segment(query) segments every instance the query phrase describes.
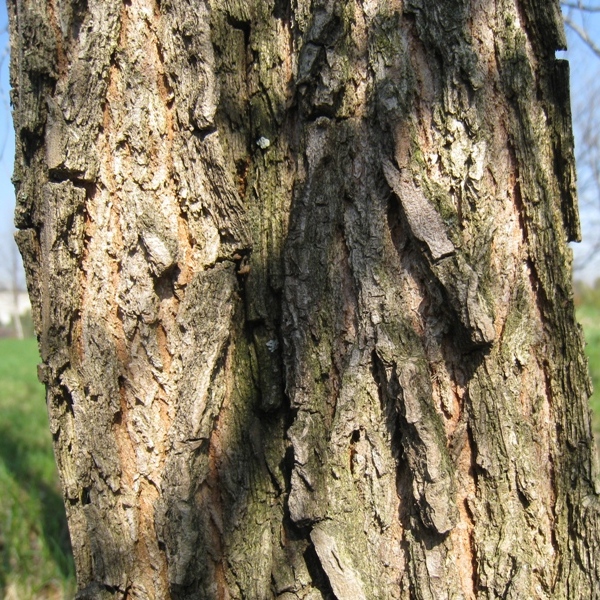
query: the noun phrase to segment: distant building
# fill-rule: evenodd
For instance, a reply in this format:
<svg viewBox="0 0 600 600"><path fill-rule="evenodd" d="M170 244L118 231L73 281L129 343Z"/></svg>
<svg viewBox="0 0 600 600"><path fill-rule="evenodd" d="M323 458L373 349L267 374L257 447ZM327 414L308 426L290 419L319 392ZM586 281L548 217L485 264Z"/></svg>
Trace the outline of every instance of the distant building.
<svg viewBox="0 0 600 600"><path fill-rule="evenodd" d="M0 325L7 326L12 320L15 314L16 309L20 317L32 309L27 292L22 291L16 292L16 304L15 301L15 293L11 291L0 291Z"/></svg>

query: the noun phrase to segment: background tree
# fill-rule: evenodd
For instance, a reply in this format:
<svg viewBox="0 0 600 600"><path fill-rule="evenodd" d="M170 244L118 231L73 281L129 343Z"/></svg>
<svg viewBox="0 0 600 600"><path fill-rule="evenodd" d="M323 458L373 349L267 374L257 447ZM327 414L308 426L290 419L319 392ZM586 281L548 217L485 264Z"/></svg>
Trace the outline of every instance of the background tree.
<svg viewBox="0 0 600 600"><path fill-rule="evenodd" d="M574 270L576 278L591 284L597 275L600 262L600 243L598 235L600 220L600 192L597 161L599 150L599 140L596 131L598 124L598 112L594 102L598 92L597 80L600 51L597 41L600 30L600 4L596 0L585 2L579 1L562 1L563 16L569 36L569 51L567 55L574 68L572 74L573 89L571 94L574 99L574 129L576 144L579 206L583 216L583 244L574 248L575 254Z"/></svg>
<svg viewBox="0 0 600 600"><path fill-rule="evenodd" d="M12 295L13 305L13 325L17 339L23 339L24 335L21 319L21 306L20 297L24 290L22 275L23 270L22 263L18 254L16 247L11 245L11 250L7 268L10 278L10 291Z"/></svg>
<svg viewBox="0 0 600 600"><path fill-rule="evenodd" d="M600 227L600 136L599 132L600 122L600 113L595 101L596 96L594 86L589 97L577 96L576 101L579 105L576 112L577 116L575 123L579 133L576 151L578 170L578 192L581 211L585 211L588 220L587 224L590 235L587 251L580 256L576 267L583 268L593 261L598 259L600 248L600 239L591 232L597 232Z"/></svg>
<svg viewBox="0 0 600 600"><path fill-rule="evenodd" d="M554 56L565 43L558 2L303 1L206 2L179 0L99 0L54 2L10 1L17 156L17 222L40 343L50 416L82 598L338 598L598 598L598 501L587 398L590 393L581 336L574 319L567 241L578 238L567 64Z"/></svg>
<svg viewBox="0 0 600 600"><path fill-rule="evenodd" d="M584 19L586 15L593 15L600 12L600 4L595 0L588 2L578 1L561 1L560 3L563 10L563 19L568 29L575 35L598 57L600 57L600 48L597 43L594 35L587 26Z"/></svg>

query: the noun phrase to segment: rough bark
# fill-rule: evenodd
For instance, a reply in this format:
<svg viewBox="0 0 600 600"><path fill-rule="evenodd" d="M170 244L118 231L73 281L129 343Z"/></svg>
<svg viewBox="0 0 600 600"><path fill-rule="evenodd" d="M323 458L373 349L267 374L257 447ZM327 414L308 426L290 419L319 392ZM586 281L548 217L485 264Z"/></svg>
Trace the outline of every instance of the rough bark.
<svg viewBox="0 0 600 600"><path fill-rule="evenodd" d="M75 555L80 599L338 599L600 598L600 510L588 407L589 383L580 330L574 319L567 240L578 239L567 63L554 57L565 43L557 0L347 0L125 0L10 0L13 98L17 143L18 241L26 266L40 348L49 414Z"/></svg>

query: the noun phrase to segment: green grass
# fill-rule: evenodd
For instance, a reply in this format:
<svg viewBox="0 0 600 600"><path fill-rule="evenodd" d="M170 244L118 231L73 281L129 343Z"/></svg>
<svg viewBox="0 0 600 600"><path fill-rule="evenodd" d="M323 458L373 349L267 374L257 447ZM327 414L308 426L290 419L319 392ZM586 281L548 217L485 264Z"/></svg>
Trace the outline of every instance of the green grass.
<svg viewBox="0 0 600 600"><path fill-rule="evenodd" d="M575 302L577 310L577 318L583 327L586 344L586 354L588 358L590 373L594 390L590 400L590 406L592 410L592 425L598 447L600 451L600 278L592 285L579 281L574 282Z"/></svg>
<svg viewBox="0 0 600 600"><path fill-rule="evenodd" d="M39 361L36 341L32 339L20 340L0 339L0 598L18 600L71 598L74 590L74 572L64 510L53 455L42 384L37 381L36 366Z"/></svg>
<svg viewBox="0 0 600 600"><path fill-rule="evenodd" d="M598 443L600 443L600 302L581 304L577 310L577 318L583 327L586 341L586 354L588 358L591 378L593 384L594 392L590 399L590 404L592 411L592 417L594 433Z"/></svg>

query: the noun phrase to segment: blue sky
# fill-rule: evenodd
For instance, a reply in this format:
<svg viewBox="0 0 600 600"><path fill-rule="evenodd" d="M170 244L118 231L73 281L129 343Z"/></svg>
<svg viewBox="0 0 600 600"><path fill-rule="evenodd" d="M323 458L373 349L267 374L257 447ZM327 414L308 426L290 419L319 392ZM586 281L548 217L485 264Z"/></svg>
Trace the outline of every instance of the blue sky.
<svg viewBox="0 0 600 600"><path fill-rule="evenodd" d="M582 127L596 127L600 137L600 110L594 109L600 92L600 56L594 54L573 30L567 27L568 51L564 53L556 53L569 59L571 75L571 99L573 112L576 153L579 157L584 149L584 137ZM581 244L572 244L576 266L575 277L591 282L600 277L600 252L595 252L595 258L590 260L589 255L600 238L600 188L596 187L586 190L583 184L588 177L583 161L578 161L579 201L583 240ZM587 31L595 44L600 47L600 8L598 12L584 13L572 10L569 14L578 26ZM589 0L583 4L595 7L600 7L599 0ZM596 120L589 118L588 111L597 114Z"/></svg>
<svg viewBox="0 0 600 600"><path fill-rule="evenodd" d="M8 69L9 65L8 50L9 45L7 28L8 20L5 2L0 0L0 149L0 282L7 279L10 275L9 268L10 260L13 249L12 235L13 227L13 215L15 199L11 178L13 166L14 148L14 132L11 119L9 100L9 80Z"/></svg>
<svg viewBox="0 0 600 600"><path fill-rule="evenodd" d="M15 201L14 190L11 181L14 152L14 133L11 120L9 100L8 49L7 15L5 2L0 0L0 283L7 280L10 274L9 268L10 260L14 245L12 238L14 205ZM585 44L571 31L567 30L569 45L569 51L557 54L569 59L571 66L571 93L575 122L576 152L582 135L577 126L577 115L579 111L600 96L600 57L593 54ZM576 277L592 282L600 276L600 251L595 260L588 262L585 268L581 268L582 258L588 254L593 243L600 238L600 188L585 195L580 193L580 208L584 240L582 244L573 244L576 262L581 266L576 273ZM582 15L574 13L573 17L581 24L600 45L600 12ZM589 0L589 4L595 4L599 0ZM600 130L600 110L597 125ZM586 175L581 172L580 181ZM595 205L597 210L589 208Z"/></svg>

